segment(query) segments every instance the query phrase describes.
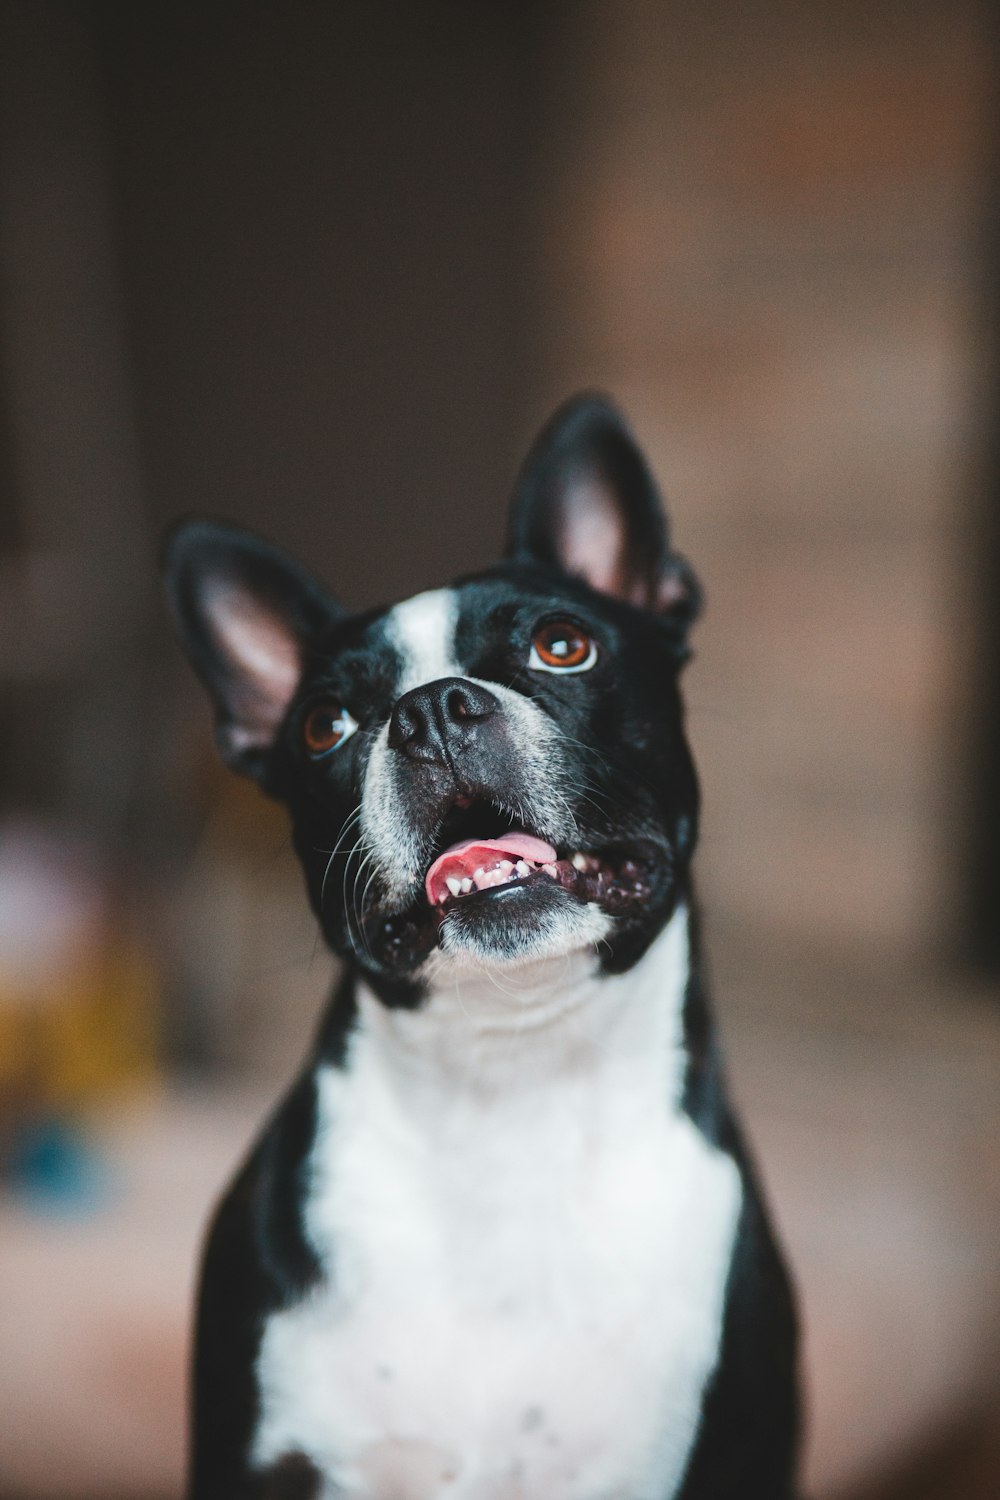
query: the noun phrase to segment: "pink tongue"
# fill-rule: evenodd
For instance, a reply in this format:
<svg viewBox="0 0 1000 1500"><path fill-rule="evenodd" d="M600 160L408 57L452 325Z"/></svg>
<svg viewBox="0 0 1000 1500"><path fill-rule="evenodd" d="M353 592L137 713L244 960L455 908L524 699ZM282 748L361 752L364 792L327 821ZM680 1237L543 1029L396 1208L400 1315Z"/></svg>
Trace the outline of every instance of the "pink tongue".
<svg viewBox="0 0 1000 1500"><path fill-rule="evenodd" d="M539 865L556 861L556 851L552 846L532 836L521 833L511 833L503 838L492 840L472 839L454 844L434 861L426 873L425 889L429 903L433 906L448 877L460 879L473 876L476 869L482 867L491 868L505 855L513 861L520 859Z"/></svg>

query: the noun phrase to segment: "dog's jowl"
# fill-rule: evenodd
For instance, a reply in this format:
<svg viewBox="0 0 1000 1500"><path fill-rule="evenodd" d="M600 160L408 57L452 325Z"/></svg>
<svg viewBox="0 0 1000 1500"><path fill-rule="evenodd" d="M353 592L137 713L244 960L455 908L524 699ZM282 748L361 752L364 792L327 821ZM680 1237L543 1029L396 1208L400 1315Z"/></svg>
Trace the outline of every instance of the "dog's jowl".
<svg viewBox="0 0 1000 1500"><path fill-rule="evenodd" d="M221 755L287 805L313 911L345 971L304 1069L220 1205L208 1242L200 1294L194 1386L190 1500L307 1496L333 1500L784 1500L792 1495L796 1423L794 1319L788 1285L726 1096L699 960L690 878L699 802L677 686L700 596L691 568L670 546L655 484L622 418L601 399L582 397L558 411L531 451L514 494L506 559L486 571L365 615L347 614L307 571L263 541L229 525L192 521L174 531L167 548L168 591L183 641L213 701Z"/></svg>

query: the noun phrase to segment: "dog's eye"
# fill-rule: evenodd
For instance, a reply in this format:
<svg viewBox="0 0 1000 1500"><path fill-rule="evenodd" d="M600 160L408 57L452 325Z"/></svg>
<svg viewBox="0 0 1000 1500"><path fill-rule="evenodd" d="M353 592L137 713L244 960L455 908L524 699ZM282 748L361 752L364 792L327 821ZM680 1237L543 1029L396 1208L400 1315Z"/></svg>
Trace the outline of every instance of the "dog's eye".
<svg viewBox="0 0 1000 1500"><path fill-rule="evenodd" d="M306 748L311 757L320 758L335 750L357 730L358 724L343 705L332 703L323 703L313 708L304 720L303 735Z"/></svg>
<svg viewBox="0 0 1000 1500"><path fill-rule="evenodd" d="M597 645L581 628L568 621L560 620L544 624L536 632L532 642L528 665L534 670L554 672L580 672L590 669L597 660Z"/></svg>

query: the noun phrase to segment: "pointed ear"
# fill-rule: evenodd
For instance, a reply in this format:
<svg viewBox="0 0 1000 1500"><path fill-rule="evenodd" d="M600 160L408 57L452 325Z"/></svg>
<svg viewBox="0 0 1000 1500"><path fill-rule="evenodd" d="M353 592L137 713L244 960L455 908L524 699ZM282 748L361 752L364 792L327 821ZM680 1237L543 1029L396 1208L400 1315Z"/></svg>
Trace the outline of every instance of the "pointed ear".
<svg viewBox="0 0 1000 1500"><path fill-rule="evenodd" d="M666 521L659 492L645 459L621 414L603 396L583 393L561 406L543 429L530 452L516 484L510 517L508 555L559 569L586 581L595 589L675 619L684 628L697 616L703 596L688 562L670 549Z"/></svg>
<svg viewBox="0 0 1000 1500"><path fill-rule="evenodd" d="M216 714L216 740L223 759L233 768L267 784L271 749L301 676L307 646L341 613L317 581L283 552L241 528L221 523L195 520L181 523L168 534L164 550L164 573L171 608L185 649L212 699Z"/></svg>

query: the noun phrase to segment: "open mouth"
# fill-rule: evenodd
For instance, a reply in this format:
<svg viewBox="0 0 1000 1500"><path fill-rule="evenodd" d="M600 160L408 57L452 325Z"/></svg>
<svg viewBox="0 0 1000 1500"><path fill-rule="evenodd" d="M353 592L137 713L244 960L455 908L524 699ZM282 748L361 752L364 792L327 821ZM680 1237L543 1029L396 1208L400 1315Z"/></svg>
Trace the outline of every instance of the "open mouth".
<svg viewBox="0 0 1000 1500"><path fill-rule="evenodd" d="M534 934L540 944L576 941L580 930L572 916L584 921L587 907L614 918L624 936L670 896L673 878L672 848L662 836L625 830L576 835L579 845L555 845L484 793L456 797L437 829L420 892L404 910L379 910L377 924L367 920L364 954L397 973L415 972L439 943L455 953L465 949L488 961L531 952Z"/></svg>
<svg viewBox="0 0 1000 1500"><path fill-rule="evenodd" d="M470 802L458 805L445 821L438 843L445 844L426 872L424 885L427 902L441 919L461 903L489 900L517 888L552 883L583 903L595 902L613 915L649 898L655 874L651 850L641 845L600 849L558 849L514 823L498 828L509 821L488 804Z"/></svg>

